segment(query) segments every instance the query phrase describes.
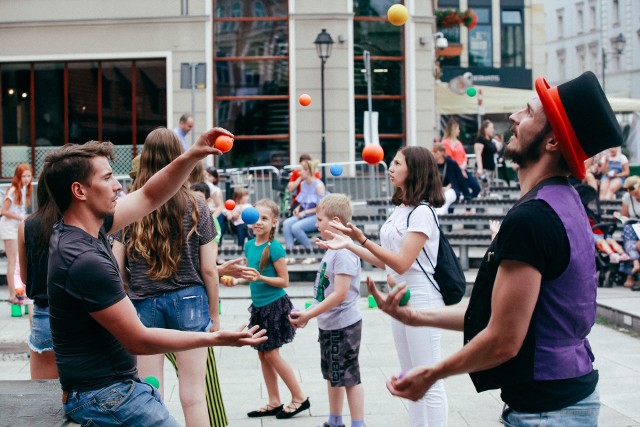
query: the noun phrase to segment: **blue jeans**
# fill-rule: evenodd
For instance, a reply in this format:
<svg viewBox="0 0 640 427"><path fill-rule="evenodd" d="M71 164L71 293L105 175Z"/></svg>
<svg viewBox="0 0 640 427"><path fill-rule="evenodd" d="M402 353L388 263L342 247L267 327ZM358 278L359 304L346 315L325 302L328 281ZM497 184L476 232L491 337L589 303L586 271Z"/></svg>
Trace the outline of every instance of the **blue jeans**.
<svg viewBox="0 0 640 427"><path fill-rule="evenodd" d="M471 192L470 194L464 194L464 198L467 199L472 199L476 197L480 194L481 190L481 188L472 171L467 171L467 179L466 179L468 187Z"/></svg>
<svg viewBox="0 0 640 427"><path fill-rule="evenodd" d="M179 426L175 419L171 416L163 403L158 390L140 379L136 380L133 379L115 383L98 390L82 392L69 392L67 403L63 405L65 413L74 421L84 426L118 426L141 427L153 426L170 427Z"/></svg>
<svg viewBox="0 0 640 427"><path fill-rule="evenodd" d="M556 426L569 427L594 427L598 425L598 421L600 406L599 393L597 388L591 395L571 406L555 411L539 413L525 413L514 411L507 407L504 411L500 420L505 426L512 427L552 427Z"/></svg>
<svg viewBox="0 0 640 427"><path fill-rule="evenodd" d="M42 353L48 351L53 351L53 345L49 317L49 307L41 307L33 303L33 316L30 334L28 340L28 344L31 350L38 353Z"/></svg>
<svg viewBox="0 0 640 427"><path fill-rule="evenodd" d="M205 288L199 285L181 289L141 300L132 300L141 321L147 328L159 328L201 332L205 331L210 320L208 302Z"/></svg>
<svg viewBox="0 0 640 427"><path fill-rule="evenodd" d="M306 233L317 229L316 226L317 219L316 214L312 214L303 218L299 218L295 216L292 216L284 220L283 225L283 233L285 237L285 244L287 249L293 248L294 244L294 239L298 241L304 248L312 249L311 243Z"/></svg>

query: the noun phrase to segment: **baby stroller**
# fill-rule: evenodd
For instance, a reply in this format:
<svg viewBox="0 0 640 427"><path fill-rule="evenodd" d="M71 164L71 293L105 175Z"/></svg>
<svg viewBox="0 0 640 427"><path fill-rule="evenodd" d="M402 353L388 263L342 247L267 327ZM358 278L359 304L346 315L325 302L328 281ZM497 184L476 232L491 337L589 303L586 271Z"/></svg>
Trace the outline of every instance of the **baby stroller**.
<svg viewBox="0 0 640 427"><path fill-rule="evenodd" d="M573 186L578 193L592 228L594 235L600 235L604 239L612 237L616 230L618 225L617 221L602 221L602 212L597 191L589 185L578 184ZM610 256L600 250L595 242L596 246L596 270L598 274L598 287L610 287L622 285L625 282L627 274L625 267L626 261L620 262L611 262Z"/></svg>

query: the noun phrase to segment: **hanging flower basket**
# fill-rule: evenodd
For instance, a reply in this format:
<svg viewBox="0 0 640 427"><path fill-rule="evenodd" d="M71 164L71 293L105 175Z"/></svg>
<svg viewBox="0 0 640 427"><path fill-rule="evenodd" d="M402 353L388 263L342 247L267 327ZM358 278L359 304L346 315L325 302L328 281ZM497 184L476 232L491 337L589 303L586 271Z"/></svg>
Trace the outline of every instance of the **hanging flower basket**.
<svg viewBox="0 0 640 427"><path fill-rule="evenodd" d="M450 28L463 25L471 31L477 24L478 17L472 9L469 9L463 12L457 9L440 9L436 11L437 28Z"/></svg>

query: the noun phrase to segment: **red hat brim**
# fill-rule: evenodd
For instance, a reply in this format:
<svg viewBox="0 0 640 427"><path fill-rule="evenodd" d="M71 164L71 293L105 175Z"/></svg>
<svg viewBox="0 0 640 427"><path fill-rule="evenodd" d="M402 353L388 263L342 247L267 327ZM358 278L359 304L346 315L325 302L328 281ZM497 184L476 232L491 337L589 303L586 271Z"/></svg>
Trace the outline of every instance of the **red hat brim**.
<svg viewBox="0 0 640 427"><path fill-rule="evenodd" d="M551 88L543 77L538 77L535 82L535 88L542 103L545 113L560 147L561 152L569 167L574 177L581 180L585 178L586 172L584 161L588 158L581 146L573 128L569 120L556 86Z"/></svg>

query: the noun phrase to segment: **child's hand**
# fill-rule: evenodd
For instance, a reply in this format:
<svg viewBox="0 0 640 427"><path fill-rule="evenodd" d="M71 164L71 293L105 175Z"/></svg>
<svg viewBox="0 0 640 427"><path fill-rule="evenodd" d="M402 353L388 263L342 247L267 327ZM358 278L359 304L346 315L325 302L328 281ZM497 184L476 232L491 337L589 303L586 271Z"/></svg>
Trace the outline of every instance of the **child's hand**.
<svg viewBox="0 0 640 427"><path fill-rule="evenodd" d="M245 267L242 272L241 275L242 278L250 282L254 282L260 280L261 275L260 274L255 268Z"/></svg>
<svg viewBox="0 0 640 427"><path fill-rule="evenodd" d="M215 314L212 315L210 311L210 321L206 329L206 332L216 332L220 330L220 323L219 316L217 312L217 306L215 309Z"/></svg>
<svg viewBox="0 0 640 427"><path fill-rule="evenodd" d="M301 311L294 309L289 315L289 320L292 325L296 328L304 328L307 324L310 318L307 311Z"/></svg>

